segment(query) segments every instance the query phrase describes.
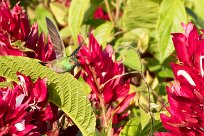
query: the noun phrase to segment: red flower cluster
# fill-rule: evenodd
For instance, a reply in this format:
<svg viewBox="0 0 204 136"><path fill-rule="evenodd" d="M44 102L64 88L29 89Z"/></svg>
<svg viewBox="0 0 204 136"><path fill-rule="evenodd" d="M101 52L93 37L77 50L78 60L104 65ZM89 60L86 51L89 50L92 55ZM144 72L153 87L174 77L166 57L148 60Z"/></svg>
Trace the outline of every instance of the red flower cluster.
<svg viewBox="0 0 204 136"><path fill-rule="evenodd" d="M104 127L106 126L108 121L110 122L113 118L112 124L117 124L126 117L127 117L128 113L129 112L124 112L124 111L128 106L130 102L134 97L136 93L128 94L129 90L129 80L125 79L122 75L116 78L113 77L123 74L124 74L124 67L122 63L120 62L116 62L114 59L114 53L112 48L109 44L102 52L102 48L98 43L92 34L90 34L88 47L84 46L82 46L78 54L79 62L84 71L83 72L83 77L85 80L90 86L92 90L91 94L90 95L90 99L93 104L96 108L96 109L100 109L104 111L102 113L101 111L100 120L103 128ZM119 104L117 106L113 106L113 103L119 101ZM105 110L105 116L103 113Z"/></svg>
<svg viewBox="0 0 204 136"><path fill-rule="evenodd" d="M0 116L0 135L29 135L52 134L51 127L54 118L52 109L53 107L48 101L47 89L46 80L38 78L38 80L34 83L32 83L30 78L20 74L18 74L19 80L21 84L13 84L14 89L6 88L0 88L0 109L1 107ZM22 56L26 56L32 58L36 58L42 61L46 61L53 60L55 56L51 42L49 38L47 44L45 44L45 37L43 33L39 36L38 33L38 25L36 24L30 27L28 19L24 11L18 4L10 10L9 7L9 2L0 2L0 55L6 56L9 55ZM6 79L0 76L0 83Z"/></svg>
<svg viewBox="0 0 204 136"><path fill-rule="evenodd" d="M155 136L177 136L175 135L184 136L199 136L204 135L204 76L203 64L204 52L204 46L203 33L199 34L196 28L192 23L188 23L187 25L183 24L182 25L184 29L185 33L176 33L172 34L173 36L173 40L177 55L180 62L179 64L171 63L172 68L175 76L175 82L168 87L167 88L168 100L170 105L167 109L170 115L169 117L161 113L161 119L164 126L169 132L163 132L155 133Z"/></svg>
<svg viewBox="0 0 204 136"><path fill-rule="evenodd" d="M32 24L34 25L30 27L28 19L24 11L18 4L15 6L10 10L7 2L0 2L0 55L4 55L3 56L7 55L24 56L28 56L28 57L40 59L42 61L54 60L55 56L50 40L48 38L48 42L46 45L44 44L45 38L44 34L41 34L39 38L38 33L38 25L36 24Z"/></svg>
<svg viewBox="0 0 204 136"><path fill-rule="evenodd" d="M48 128L51 124L54 116L52 111L51 106L48 102L48 97L47 90L46 79L42 79L38 78L36 82L34 83L33 84L30 78L20 74L17 74L19 79L19 84L17 84L13 83L14 89L6 88L0 88L0 135L16 135L20 136L29 135L29 136L34 135L38 135L48 133L50 128ZM4 80L3 78L0 79Z"/></svg>

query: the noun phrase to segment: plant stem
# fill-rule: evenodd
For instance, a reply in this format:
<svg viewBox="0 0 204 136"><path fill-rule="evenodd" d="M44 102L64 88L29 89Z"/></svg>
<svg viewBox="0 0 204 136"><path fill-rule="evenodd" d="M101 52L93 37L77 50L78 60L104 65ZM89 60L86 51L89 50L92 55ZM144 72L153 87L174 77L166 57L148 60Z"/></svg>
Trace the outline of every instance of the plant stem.
<svg viewBox="0 0 204 136"><path fill-rule="evenodd" d="M100 104L102 112L102 119L103 123L102 121L102 127L105 128L108 126L107 120L106 117L106 108L104 104L104 99L100 99Z"/></svg>
<svg viewBox="0 0 204 136"><path fill-rule="evenodd" d="M114 19L113 21L113 16L112 16L109 4L108 0L104 0L105 2L105 3L107 10L110 21L114 24L115 24Z"/></svg>
<svg viewBox="0 0 204 136"><path fill-rule="evenodd" d="M106 117L106 108L104 104L104 99L102 94L103 90L103 89L100 85L97 79L97 78L96 74L97 76L95 69L93 67L89 66L89 68L93 77L94 83L95 81L96 86L99 91L99 93L97 95L99 99L100 102L99 103L100 106L102 111L101 112L101 120L100 120L102 124L102 127L105 128L108 126L107 120Z"/></svg>
<svg viewBox="0 0 204 136"><path fill-rule="evenodd" d="M115 21L117 21L119 17L120 9L121 4L121 0L116 0L116 10Z"/></svg>

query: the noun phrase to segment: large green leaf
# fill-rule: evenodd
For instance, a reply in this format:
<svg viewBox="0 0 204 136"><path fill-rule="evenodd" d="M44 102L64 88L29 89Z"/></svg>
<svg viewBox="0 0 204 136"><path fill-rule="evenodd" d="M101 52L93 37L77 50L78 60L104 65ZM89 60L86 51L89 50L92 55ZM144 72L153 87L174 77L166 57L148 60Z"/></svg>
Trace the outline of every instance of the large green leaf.
<svg viewBox="0 0 204 136"><path fill-rule="evenodd" d="M161 4L159 14L159 18L157 23L157 27L156 31L158 40L158 46L157 51L158 55L158 59L160 62L161 64L174 50L174 48L172 43L171 36L170 34L174 32L182 31L181 22L187 23L186 14L186 13L183 0L163 0Z"/></svg>
<svg viewBox="0 0 204 136"><path fill-rule="evenodd" d="M76 44L77 42L77 37L80 31L80 30L83 20L85 13L89 6L90 2L90 0L72 0L71 3L68 17L68 21L72 35L74 38Z"/></svg>
<svg viewBox="0 0 204 136"><path fill-rule="evenodd" d="M127 31L130 30L137 28L142 28L155 29L156 25L156 22L158 18L159 8L159 3L158 1L146 0L127 0L127 5L125 8L124 13L122 19L122 25L123 29Z"/></svg>
<svg viewBox="0 0 204 136"><path fill-rule="evenodd" d="M69 73L60 74L56 73L50 69L39 64L37 60L32 59L24 57L18 57L9 56L5 57L0 57L0 76L8 77L13 80L17 82L16 73L17 71L28 76L31 76L32 79L35 80L39 77L48 79L49 96L49 100L63 110L72 120L78 127L84 136L91 136L95 135L95 129L96 121L90 102L86 99L86 95L80 82L77 80Z"/></svg>

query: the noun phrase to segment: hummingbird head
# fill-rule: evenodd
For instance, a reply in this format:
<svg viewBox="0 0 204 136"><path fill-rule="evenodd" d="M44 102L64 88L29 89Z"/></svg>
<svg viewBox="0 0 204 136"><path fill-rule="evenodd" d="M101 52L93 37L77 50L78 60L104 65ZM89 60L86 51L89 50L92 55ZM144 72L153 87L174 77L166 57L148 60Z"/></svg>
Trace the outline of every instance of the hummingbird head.
<svg viewBox="0 0 204 136"><path fill-rule="evenodd" d="M71 65L77 65L78 63L78 59L75 57L70 57L69 62Z"/></svg>

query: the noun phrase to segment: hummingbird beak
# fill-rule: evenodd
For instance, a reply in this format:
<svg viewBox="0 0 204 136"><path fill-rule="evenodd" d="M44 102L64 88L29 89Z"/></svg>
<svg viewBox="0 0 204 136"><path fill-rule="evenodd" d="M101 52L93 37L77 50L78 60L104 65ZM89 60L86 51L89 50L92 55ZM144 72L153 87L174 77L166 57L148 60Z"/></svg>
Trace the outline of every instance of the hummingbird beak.
<svg viewBox="0 0 204 136"><path fill-rule="evenodd" d="M46 62L38 62L42 65L45 66L49 63Z"/></svg>

